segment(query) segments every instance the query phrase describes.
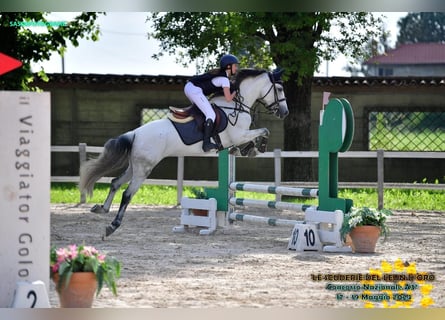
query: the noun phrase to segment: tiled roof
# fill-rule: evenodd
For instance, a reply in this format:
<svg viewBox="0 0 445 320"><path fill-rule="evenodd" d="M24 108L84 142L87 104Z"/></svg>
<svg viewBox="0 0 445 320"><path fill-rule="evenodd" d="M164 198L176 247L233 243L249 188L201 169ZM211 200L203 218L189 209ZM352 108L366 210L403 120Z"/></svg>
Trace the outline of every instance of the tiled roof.
<svg viewBox="0 0 445 320"><path fill-rule="evenodd" d="M406 64L445 64L445 44L441 43L415 43L413 44L405 44L400 46L381 55L372 58L365 62L365 64L389 64L393 65Z"/></svg>
<svg viewBox="0 0 445 320"><path fill-rule="evenodd" d="M441 86L445 86L445 77L315 77L313 80L313 86L317 86L321 87L328 86L336 86L334 87L349 86L356 87L361 86L365 86L369 87L374 86L380 86L387 87L391 86L396 87L400 87L427 86L432 87Z"/></svg>
<svg viewBox="0 0 445 320"><path fill-rule="evenodd" d="M165 75L128 75L106 74L67 74L55 73L53 74L47 74L50 83L67 84L72 84L76 83L83 84L104 84L108 85L137 84L159 84L163 85L176 84L184 84L191 77L176 75L177 76Z"/></svg>
<svg viewBox="0 0 445 320"><path fill-rule="evenodd" d="M184 85L191 76L185 76L177 75L173 76L169 75L124 75L102 74L57 74L47 74L49 82L45 83L38 80L36 85L47 87L54 85L74 85L78 84L85 85L110 85L114 86L131 85ZM445 77L313 77L313 87L337 86L335 87L350 86L356 87L361 86L393 86L397 87L422 86L445 86Z"/></svg>

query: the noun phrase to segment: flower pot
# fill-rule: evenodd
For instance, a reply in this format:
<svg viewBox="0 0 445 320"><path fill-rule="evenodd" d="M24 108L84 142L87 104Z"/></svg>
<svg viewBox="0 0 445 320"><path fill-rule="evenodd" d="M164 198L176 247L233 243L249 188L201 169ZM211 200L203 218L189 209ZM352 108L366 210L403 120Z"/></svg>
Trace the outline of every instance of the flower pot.
<svg viewBox="0 0 445 320"><path fill-rule="evenodd" d="M349 234L351 238L353 246L354 251L358 253L374 253L375 251L376 244L380 235L380 227L376 226L359 226L354 228L353 228Z"/></svg>
<svg viewBox="0 0 445 320"><path fill-rule="evenodd" d="M352 249L353 245L352 240L349 234L350 233L346 234L344 242L345 247L346 246L350 246Z"/></svg>
<svg viewBox="0 0 445 320"><path fill-rule="evenodd" d="M93 303L94 297L97 287L96 275L92 272L76 272L72 274L68 287L63 282L59 289L58 283L59 279L58 273L53 276L53 280L56 286L56 290L59 296L60 303L60 307L65 308L91 308Z"/></svg>

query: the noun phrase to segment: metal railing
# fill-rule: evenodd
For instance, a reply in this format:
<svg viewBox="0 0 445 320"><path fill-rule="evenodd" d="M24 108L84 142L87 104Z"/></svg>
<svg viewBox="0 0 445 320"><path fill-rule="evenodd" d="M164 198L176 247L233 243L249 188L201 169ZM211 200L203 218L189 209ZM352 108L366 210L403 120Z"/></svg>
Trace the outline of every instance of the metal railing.
<svg viewBox="0 0 445 320"><path fill-rule="evenodd" d="M376 188L378 193L378 207L383 208L384 201L383 188L410 189L445 190L445 184L419 183L384 183L384 158L425 159L445 159L445 152L385 152L381 150L376 151L350 151L338 154L338 158L372 158L377 160L377 182L339 182L339 188ZM304 182L296 181L291 183L281 181L281 158L318 158L318 151L283 151L276 149L272 152L266 152L257 156L257 158L274 158L274 169L275 185L296 185L304 187L318 187L317 182ZM183 192L183 187L187 186L202 187L216 187L219 181L197 180L184 180L184 157L178 157L177 168L177 180L159 179L145 179L144 184L152 185L177 186L177 202L179 205ZM87 160L87 153L93 153L98 154L103 151L103 147L89 146L81 142L78 146L51 146L51 152L66 152L79 153L80 164ZM79 176L51 176L51 182L79 182ZM113 177L104 177L97 182L101 183L110 183ZM214 153L208 154L203 154L198 157L218 157ZM82 193L80 199L80 203L86 203L86 195Z"/></svg>

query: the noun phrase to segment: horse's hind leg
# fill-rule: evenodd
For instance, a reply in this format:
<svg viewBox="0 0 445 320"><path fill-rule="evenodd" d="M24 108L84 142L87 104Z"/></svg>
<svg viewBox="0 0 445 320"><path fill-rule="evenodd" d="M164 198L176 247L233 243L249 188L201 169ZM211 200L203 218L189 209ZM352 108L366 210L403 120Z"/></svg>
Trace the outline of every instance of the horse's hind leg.
<svg viewBox="0 0 445 320"><path fill-rule="evenodd" d="M115 195L117 191L123 184L128 182L130 181L132 176L132 173L131 164L120 177L114 178L111 182L110 189L106 199L103 205L99 205L97 204L92 207L90 211L96 213L108 213Z"/></svg>
<svg viewBox="0 0 445 320"><path fill-rule="evenodd" d="M120 206L118 212L116 216L109 226L106 227L105 237L107 237L113 233L121 224L127 207L135 193L138 191L145 179L146 175L139 175L134 177L130 183L127 189L123 192L121 201Z"/></svg>

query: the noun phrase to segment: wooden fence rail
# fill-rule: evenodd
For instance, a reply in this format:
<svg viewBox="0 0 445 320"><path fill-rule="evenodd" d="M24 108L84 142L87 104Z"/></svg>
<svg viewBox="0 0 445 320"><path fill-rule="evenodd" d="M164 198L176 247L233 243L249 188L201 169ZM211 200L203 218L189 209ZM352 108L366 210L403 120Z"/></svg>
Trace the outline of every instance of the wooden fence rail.
<svg viewBox="0 0 445 320"><path fill-rule="evenodd" d="M388 152L381 150L377 151L350 151L338 154L339 158L374 158L377 162L377 182L339 182L339 188L376 188L378 193L378 207L383 209L384 201L383 188L412 189L445 190L445 184L417 183L384 183L384 158L435 159L445 159L445 152ZM275 179L274 185L295 185L314 188L318 187L318 182L281 182L281 158L318 158L318 151L283 151L276 149L272 152L266 152L257 156L259 158L274 158ZM177 186L177 203L179 204L182 197L184 186L207 187L216 187L219 181L193 180L184 180L184 157L178 157L177 168L177 180L157 179L146 179L143 184ZM79 146L51 146L51 152L66 152L79 153L80 164L87 160L87 153L101 153L104 147L88 146L84 143L79 143ZM79 182L79 176L51 176L51 182ZM104 177L99 180L100 183L109 183L112 177ZM80 202L85 204L86 198L86 194L81 194ZM218 157L212 153L210 154L202 154L201 157Z"/></svg>

